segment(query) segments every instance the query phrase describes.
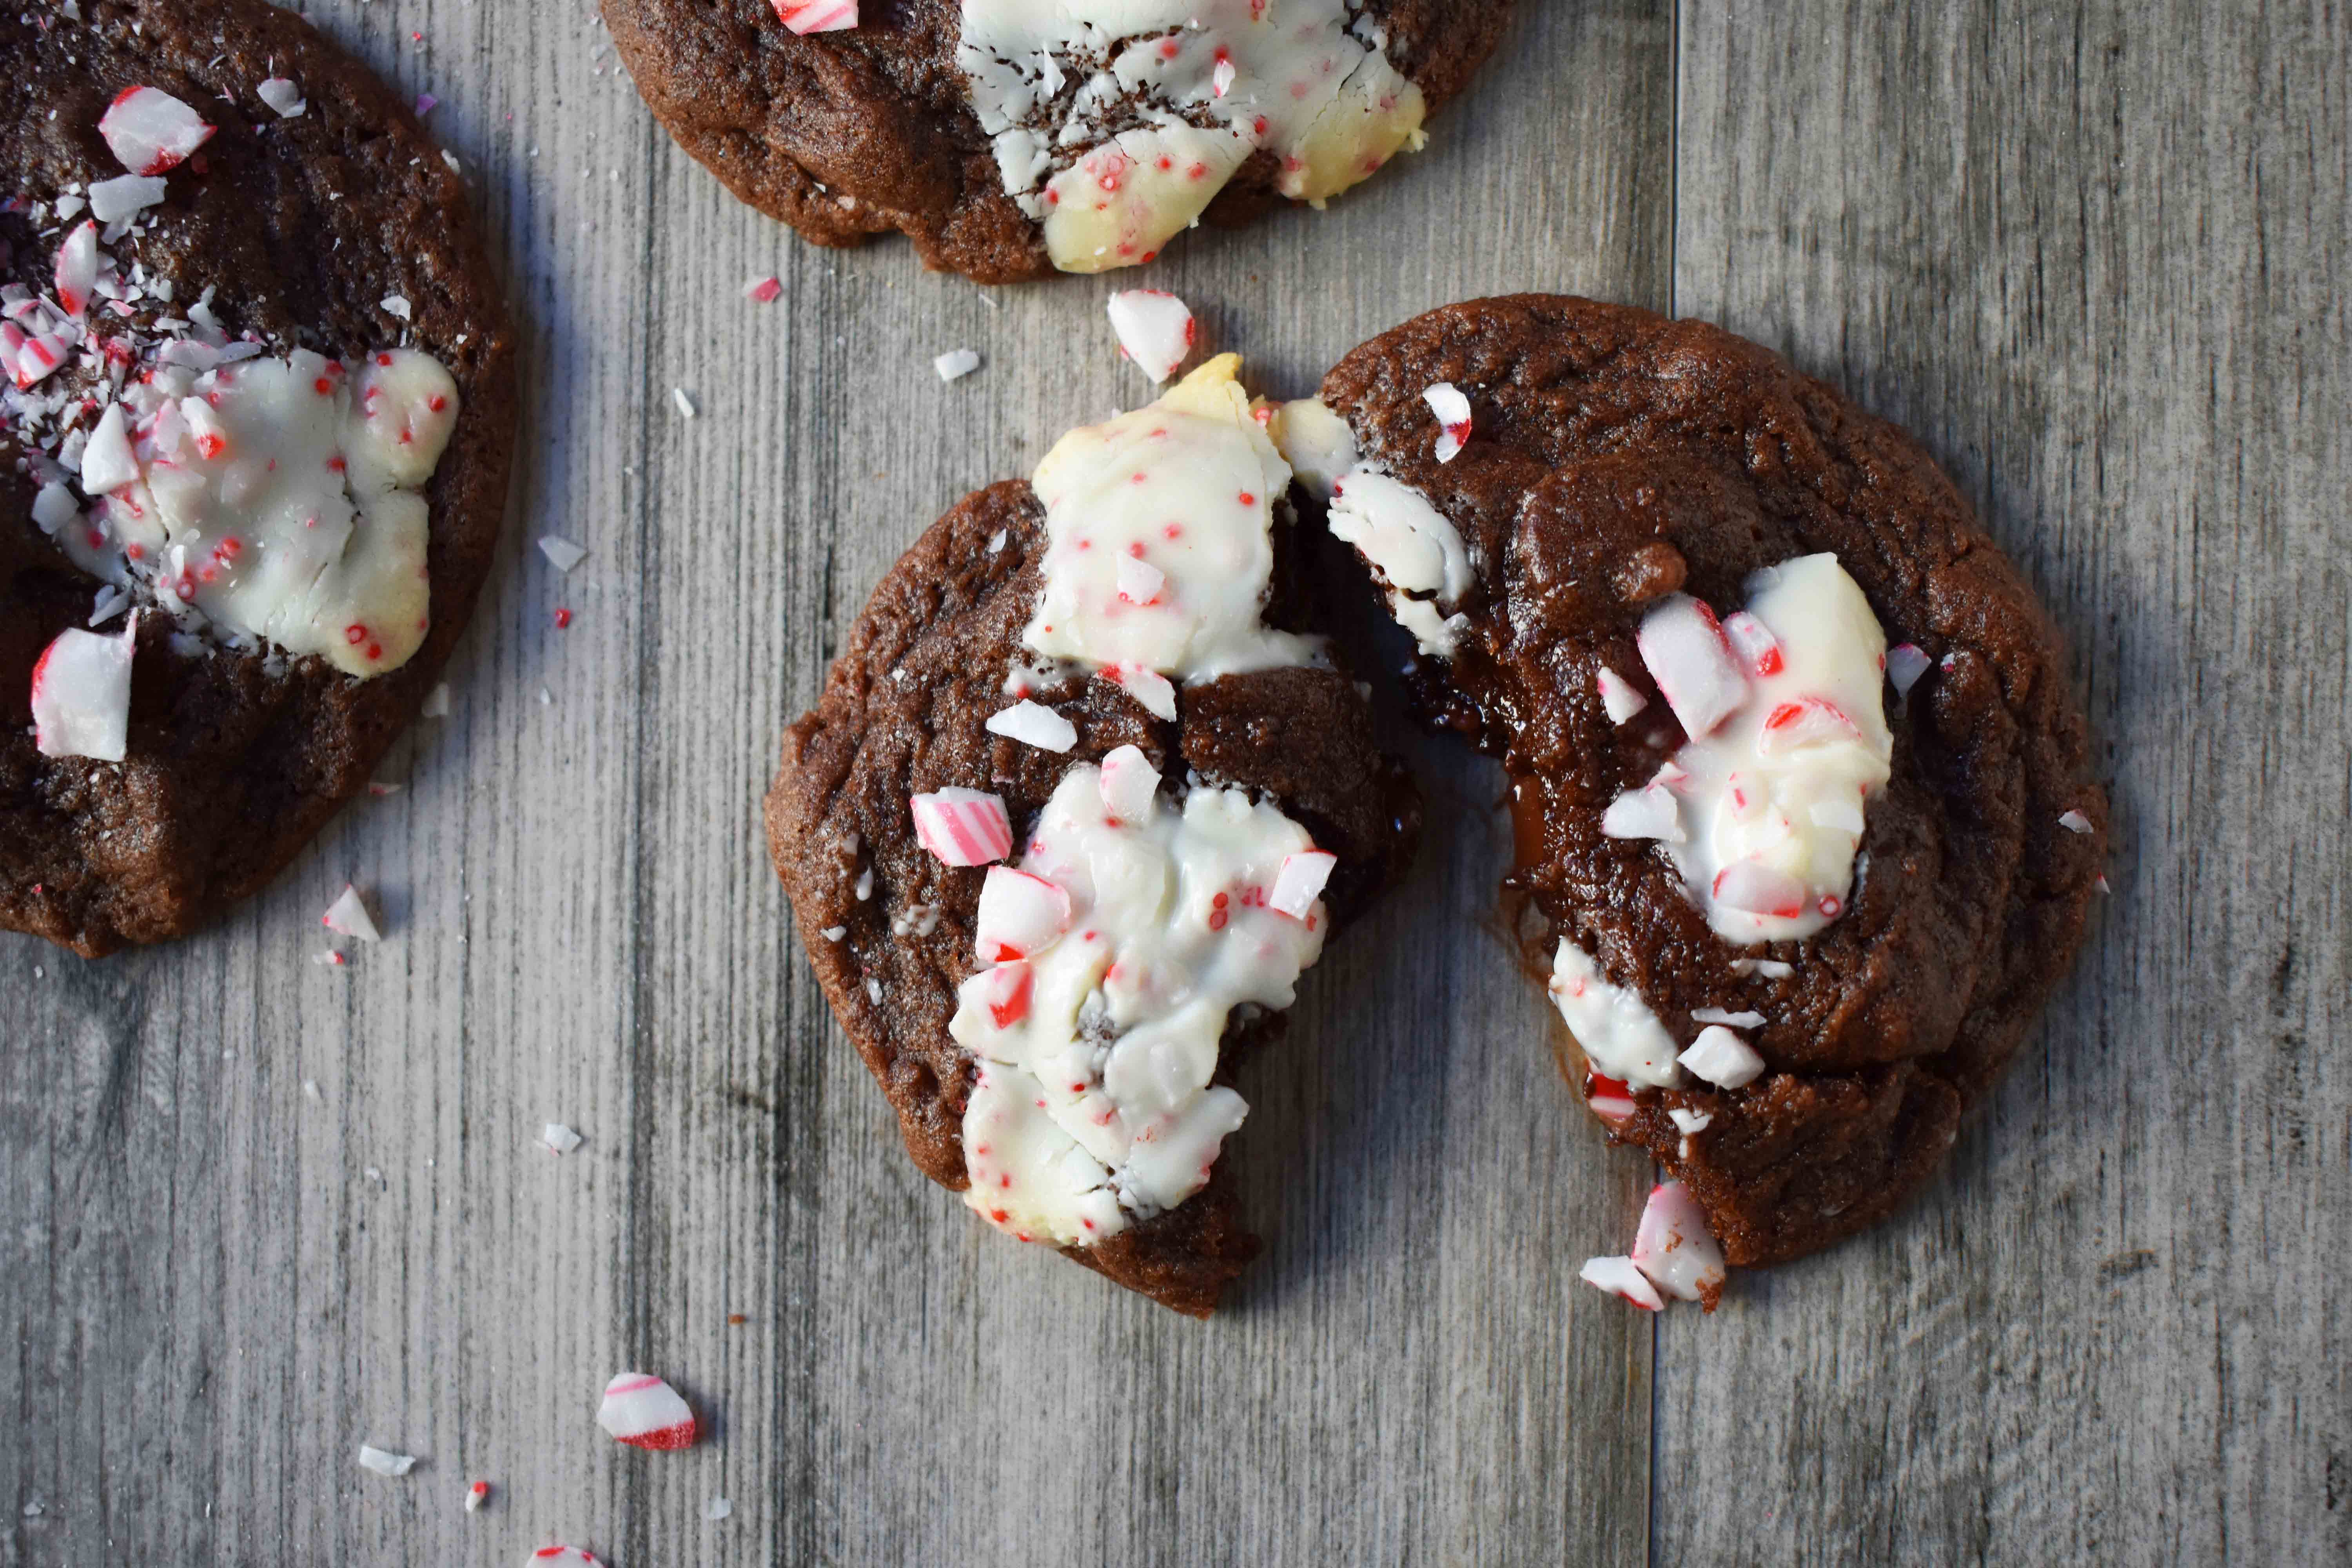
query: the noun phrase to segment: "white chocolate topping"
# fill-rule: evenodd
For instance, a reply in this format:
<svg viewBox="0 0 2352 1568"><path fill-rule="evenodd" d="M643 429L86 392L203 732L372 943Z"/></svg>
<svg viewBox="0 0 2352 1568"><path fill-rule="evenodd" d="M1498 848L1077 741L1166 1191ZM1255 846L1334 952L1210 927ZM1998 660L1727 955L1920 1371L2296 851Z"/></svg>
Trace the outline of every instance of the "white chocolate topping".
<svg viewBox="0 0 2352 1568"><path fill-rule="evenodd" d="M1290 197L1318 203L1366 177L1402 146L1417 144L1425 106L1421 91L1387 63L1382 35L1357 12L1361 0L962 0L957 62L967 75L974 114L992 139L1004 190L1044 226L1048 252L1061 269L1090 272L1150 260L1169 238L1192 223L1247 158L1262 147L1280 160L1276 188Z"/></svg>
<svg viewBox="0 0 2352 1568"><path fill-rule="evenodd" d="M381 350L352 368L303 348L278 355L253 338L232 342L210 310L210 292L146 329L138 301L169 303L172 286L132 267L126 279L84 223L63 242L57 265L64 303L55 307L12 285L0 298L0 353L14 353L15 386L5 406L40 486L33 517L77 565L126 595L148 597L189 632L206 627L235 647L267 643L293 655L317 654L348 674L365 678L396 668L415 653L430 622L426 504L420 491L432 476L458 416L458 391L449 373L428 354L407 349Z"/></svg>
<svg viewBox="0 0 2352 1568"><path fill-rule="evenodd" d="M429 624L426 505L421 494L454 426L458 395L450 374L428 354L403 349L372 354L354 373L306 349L283 357L254 357L203 371L164 364L122 387L84 448L80 484L90 508L58 531L58 541L79 567L120 587L143 589L186 625L209 623L233 638L266 641L296 655L318 654L348 674L369 677L397 668L415 652Z"/></svg>
<svg viewBox="0 0 2352 1568"><path fill-rule="evenodd" d="M1554 972L1547 988L1594 1072L1636 1086L1673 1087L1683 1081L1676 1062L1678 1045L1636 990L1609 983L1596 963L1572 940L1562 937L1556 952Z"/></svg>
<svg viewBox="0 0 2352 1568"><path fill-rule="evenodd" d="M1228 353L1204 363L1151 405L1066 435L1037 467L1032 482L1046 510L1044 584L1022 644L1034 654L1116 671L1146 670L1191 684L1244 671L1321 661L1320 641L1269 628L1260 619L1273 569L1272 506L1291 477L1235 379L1239 358Z"/></svg>
<svg viewBox="0 0 2352 1568"><path fill-rule="evenodd" d="M1028 1239L1084 1246L1187 1200L1204 1184L1224 1137L1240 1125L1247 1107L1232 1089L1210 1085L1230 1014L1244 1004L1280 1009L1292 1003L1297 975L1319 955L1328 915L1318 900L1296 919L1268 903L1286 858L1313 851L1310 835L1275 807L1236 790L1192 787L1180 808L1163 793L1143 797L1150 764L1123 748L1110 772L1080 763L1066 773L1034 829L1019 870L1060 891L1024 901L1031 918L1017 920L1023 955L992 963L963 984L950 1033L982 1065L962 1123L971 1206L998 1226Z"/></svg>
<svg viewBox="0 0 2352 1568"><path fill-rule="evenodd" d="M1749 579L1748 614L1726 619L1726 641L1745 680L1745 696L1704 734L1690 737L1649 786L1622 795L1611 810L1618 837L1659 838L1718 936L1738 944L1810 937L1842 912L1850 897L1868 798L1891 776L1892 738L1884 715L1885 635L1861 590L1831 553L1792 559Z"/></svg>
<svg viewBox="0 0 2352 1568"><path fill-rule="evenodd" d="M1458 530L1419 490L1360 463L1334 483L1328 522L1332 536L1357 548L1382 576L1394 618L1412 635L1423 654L1451 658L1467 624L1466 616L1447 611L1470 588L1473 579L1467 551Z"/></svg>

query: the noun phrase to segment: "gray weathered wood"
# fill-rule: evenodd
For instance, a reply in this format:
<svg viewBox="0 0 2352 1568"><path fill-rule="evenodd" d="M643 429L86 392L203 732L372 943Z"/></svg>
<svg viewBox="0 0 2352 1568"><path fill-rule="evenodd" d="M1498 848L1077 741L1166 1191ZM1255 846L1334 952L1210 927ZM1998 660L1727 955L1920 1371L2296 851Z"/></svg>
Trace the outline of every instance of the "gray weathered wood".
<svg viewBox="0 0 2352 1568"><path fill-rule="evenodd" d="M331 0L310 13L436 110L487 204L526 327L527 432L509 547L452 675L457 702L387 769L407 790L348 812L275 888L203 938L96 964L0 938L0 1563L509 1563L558 1536L616 1562L2335 1562L2352 1551L2352 1402L2339 1260L2352 1251L2352 1087L2329 1053L2347 1018L2347 337L2340 289L2352 217L2347 16L2332 4L1793 0L1704 8L1538 0L1430 151L1336 205L1182 245L1155 271L1286 395L1358 340L1429 305L1510 288L1574 289L1720 317L1919 430L2023 562L2070 635L2118 800L2117 894L2081 971L1938 1190L1874 1236L1654 1325L1572 1282L1585 1254L1622 1247L1643 1173L1601 1148L1549 1065L1542 1005L1479 922L1506 851L1483 768L1408 736L1441 826L1412 884L1310 975L1288 1046L1256 1068L1244 1172L1270 1253L1218 1321L1189 1324L985 1233L919 1176L805 974L753 824L774 746L881 568L964 489L1024 468L1062 427L1144 395L1099 325L1104 280L996 292L922 274L903 245L821 254L734 205L650 124L585 5ZM714 1419L716 1440L685 1456L618 1449L589 1420L603 1377L625 1364L664 1372ZM392 934L343 972L316 968L317 915L346 878L380 890ZM402 1481L356 1469L362 1439L424 1456ZM554 531L594 551L563 579L530 545ZM968 343L987 367L942 387L929 356ZM561 1161L534 1143L550 1119L589 1137ZM736 289L772 270L787 295L761 310ZM460 1511L474 1477L499 1489L486 1513Z"/></svg>
<svg viewBox="0 0 2352 1568"><path fill-rule="evenodd" d="M2352 1402L2341 1279L2352 1233L2352 1077L2331 1058L2347 1019L2347 480L2352 470L2342 283L2347 242L2347 19L2340 5L2180 1L1916 5L1803 0L1683 11L1675 303L1773 344L1922 434L2046 595L2068 637L2113 779L2120 853L2104 926L2042 1034L1958 1151L1950 1181L1897 1222L1834 1254L1740 1287L1716 1322L1676 1317L1661 1328L1654 1553L1660 1562L2321 1563L2352 1556Z"/></svg>
<svg viewBox="0 0 2352 1568"><path fill-rule="evenodd" d="M1311 975L1289 1044L1255 1070L1244 1169L1270 1254L1217 1322L1193 1325L986 1233L905 1163L888 1114L829 1021L791 940L753 816L782 724L811 699L843 627L887 563L965 489L1024 469L1066 426L1146 395L1101 324L1102 280L996 293L922 273L902 244L824 254L738 206L651 125L584 5L333 0L308 11L398 81L444 100L431 120L478 183L525 319L528 422L509 544L453 671L456 714L424 725L392 773L408 789L351 811L268 893L198 940L90 965L18 939L1 940L0 1226L0 1306L15 1351L0 1372L0 1563L509 1563L558 1536L627 1568L657 1563L1381 1561L1640 1561L1648 1552L1652 1326L1572 1282L1585 1254L1622 1245L1642 1175L1577 1126L1546 1046L1543 1005L1478 925L1504 858L1491 776L1447 749L1413 742L1444 824L1411 886ZM1533 4L1477 95L1440 122L1432 149L1332 207L1180 246L1152 279L1185 294L1269 391L1295 395L1345 348L1422 308L1506 288L1565 288L1665 303L1672 195L1672 18L1662 0ZM619 1449L590 1420L604 1377L626 1364L669 1375L714 1419L716 1440L683 1456ZM347 878L380 891L391 936L342 972L313 967L318 913ZM356 1469L362 1439L424 1457L404 1480ZM552 531L594 552L564 579L530 544ZM968 343L987 368L942 387L930 356ZM560 1160L534 1142L551 1119L589 1140ZM772 270L787 294L763 310L737 289ZM477 1476L499 1489L479 1516L459 1507Z"/></svg>

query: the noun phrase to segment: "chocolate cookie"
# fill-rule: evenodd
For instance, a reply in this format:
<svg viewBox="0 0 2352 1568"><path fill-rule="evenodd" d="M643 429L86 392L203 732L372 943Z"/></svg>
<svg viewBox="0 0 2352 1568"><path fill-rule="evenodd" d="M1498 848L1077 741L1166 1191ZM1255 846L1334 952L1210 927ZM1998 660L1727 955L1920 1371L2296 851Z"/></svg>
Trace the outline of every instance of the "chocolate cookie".
<svg viewBox="0 0 2352 1568"><path fill-rule="evenodd" d="M1706 324L1576 299L1523 295L1440 309L1359 347L1280 422L1286 451L1330 493L1331 531L1359 548L1419 647L1408 677L1424 712L1499 758L1510 780L1530 951L1582 1050L1588 1106L1685 1184L1732 1264L1774 1264L1817 1250L1886 1215L1939 1166L1964 1112L1990 1090L2077 949L2106 849L2106 808L2057 635L2026 584L1916 441L1759 347Z"/></svg>
<svg viewBox="0 0 2352 1568"><path fill-rule="evenodd" d="M823 245L848 246L895 228L912 238L927 266L993 284L1139 263L1195 219L1237 226L1285 198L1319 204L1423 140L1422 121L1461 90L1507 24L1512 0L1206 0L1155 8L1057 0L604 0L604 12L617 47L656 119L741 199Z"/></svg>
<svg viewBox="0 0 2352 1568"><path fill-rule="evenodd" d="M1231 357L1205 366L1158 404L1064 438L1029 483L1005 482L967 497L929 530L876 587L814 709L791 726L765 812L771 852L827 1000L896 1110L916 1164L1003 1229L1041 1242L1178 1310L1204 1316L1255 1250L1216 1154L1245 1111L1234 1075L1250 1051L1279 1032L1294 981L1329 932L1402 870L1417 834L1417 796L1401 769L1373 749L1362 697L1312 637L1285 492L1288 475L1234 381Z"/></svg>
<svg viewBox="0 0 2352 1568"><path fill-rule="evenodd" d="M0 519L0 922L91 954L184 933L268 881L353 793L433 685L487 572L505 498L515 415L509 319L456 169L385 84L300 19L258 0L81 0L78 17L48 8L0 20L17 107L1 113L0 355L12 472Z"/></svg>

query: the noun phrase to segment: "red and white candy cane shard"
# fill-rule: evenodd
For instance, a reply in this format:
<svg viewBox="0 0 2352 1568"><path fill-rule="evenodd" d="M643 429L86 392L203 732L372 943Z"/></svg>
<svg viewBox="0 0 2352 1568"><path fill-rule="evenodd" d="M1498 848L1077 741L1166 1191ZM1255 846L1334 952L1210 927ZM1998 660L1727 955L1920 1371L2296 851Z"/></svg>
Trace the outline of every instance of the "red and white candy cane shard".
<svg viewBox="0 0 2352 1568"><path fill-rule="evenodd" d="M215 128L205 121L187 103L156 88L136 85L119 93L99 121L100 133L122 165L133 174L153 177L177 165L212 137Z"/></svg>
<svg viewBox="0 0 2352 1568"><path fill-rule="evenodd" d="M2059 825L2071 833L2078 835L2090 835L2095 829L2089 818L2078 810L2070 809L2059 816Z"/></svg>
<svg viewBox="0 0 2352 1568"><path fill-rule="evenodd" d="M1748 684L1711 610L1702 602L1679 593L1668 598L1646 615L1637 634L1637 645L1652 678L1689 737L1696 741L1711 732L1747 700Z"/></svg>
<svg viewBox="0 0 2352 1568"><path fill-rule="evenodd" d="M1779 674L1785 665L1780 638L1758 617L1745 610L1723 618L1722 626L1726 637L1750 673L1759 678Z"/></svg>
<svg viewBox="0 0 2352 1568"><path fill-rule="evenodd" d="M464 1510L468 1512L478 1511L487 1504L490 1492L489 1484L485 1480L476 1480L468 1489L464 1500Z"/></svg>
<svg viewBox="0 0 2352 1568"><path fill-rule="evenodd" d="M1441 382L1425 388L1423 397L1442 428L1433 453L1441 464L1452 461L1465 447L1471 434L1473 418L1471 406L1465 395L1451 383Z"/></svg>
<svg viewBox="0 0 2352 1568"><path fill-rule="evenodd" d="M1809 696L1793 702L1778 703L1767 716L1757 742L1759 753L1770 756L1812 744L1861 740L1860 731L1849 716L1834 704L1822 698Z"/></svg>
<svg viewBox="0 0 2352 1568"><path fill-rule="evenodd" d="M1664 1310L1664 1303L1651 1282L1627 1256L1609 1256L1589 1258L1580 1270L1580 1279L1599 1289L1620 1297L1646 1310L1658 1311Z"/></svg>
<svg viewBox="0 0 2352 1568"><path fill-rule="evenodd" d="M1607 667L1601 667L1597 673L1595 681L1606 712L1612 724L1622 725L1648 707L1648 700L1624 678Z"/></svg>
<svg viewBox="0 0 2352 1568"><path fill-rule="evenodd" d="M1149 606L1160 603L1166 583L1166 574L1148 562L1131 555L1121 555L1115 563L1115 578L1118 598L1125 603L1138 606Z"/></svg>
<svg viewBox="0 0 2352 1568"><path fill-rule="evenodd" d="M1319 849L1291 853L1285 857L1267 897L1268 906L1289 918L1305 921L1336 866L1336 856Z"/></svg>
<svg viewBox="0 0 2352 1568"><path fill-rule="evenodd" d="M363 900L353 885L348 884L322 916L322 924L340 934L372 942L381 941L381 934Z"/></svg>
<svg viewBox="0 0 2352 1568"><path fill-rule="evenodd" d="M1025 699L988 717L983 727L991 732L1045 751L1065 754L1074 747L1077 739L1075 724L1054 710Z"/></svg>
<svg viewBox="0 0 2352 1568"><path fill-rule="evenodd" d="M1197 329L1193 315L1179 297L1161 289L1131 289L1112 294L1107 303L1107 310L1123 352L1156 383L1167 382L1184 360L1196 342Z"/></svg>
<svg viewBox="0 0 2352 1568"><path fill-rule="evenodd" d="M1107 812L1122 823L1141 823L1150 812L1161 777L1140 749L1130 744L1118 747L1102 762L1098 780L1098 790Z"/></svg>
<svg viewBox="0 0 2352 1568"><path fill-rule="evenodd" d="M80 317L86 312L99 273L98 225L87 219L74 228L58 249L55 262L55 289L59 306L70 316Z"/></svg>
<svg viewBox="0 0 2352 1568"><path fill-rule="evenodd" d="M1663 1293L1685 1300L1701 1301L1711 1310L1727 1276L1722 1251L1707 1228L1704 1214L1683 1183L1674 1180L1654 1187L1643 1210L1631 1259Z"/></svg>
<svg viewBox="0 0 2352 1568"><path fill-rule="evenodd" d="M1886 674L1899 699L1906 697L1932 664L1927 655L1915 644L1904 643L1888 649L1885 658Z"/></svg>
<svg viewBox="0 0 2352 1568"><path fill-rule="evenodd" d="M982 963L997 963L1031 957L1051 946L1068 926L1072 905L1068 892L1054 882L1008 866L994 865L986 873L975 920L975 945Z"/></svg>
<svg viewBox="0 0 2352 1568"><path fill-rule="evenodd" d="M1711 891L1717 903L1749 913L1784 919L1799 918L1806 905L1806 888L1791 874L1757 861L1744 859L1733 862L1717 872Z"/></svg>
<svg viewBox="0 0 2352 1568"><path fill-rule="evenodd" d="M1034 989L1034 971L1026 961L1002 962L965 984L977 985L980 997L997 1029L1008 1029L1028 1016Z"/></svg>
<svg viewBox="0 0 2352 1568"><path fill-rule="evenodd" d="M1174 721L1176 718L1174 687L1159 672L1139 665L1118 665L1105 672L1150 713L1165 721Z"/></svg>
<svg viewBox="0 0 2352 1568"><path fill-rule="evenodd" d="M741 291L747 300L762 304L772 302L779 297L782 291L781 282L777 277L772 275L750 279Z"/></svg>
<svg viewBox="0 0 2352 1568"><path fill-rule="evenodd" d="M100 635L72 627L59 634L37 658L31 674L30 699L37 752L47 757L80 757L119 763L125 757L138 613L134 610L120 636Z"/></svg>
<svg viewBox="0 0 2352 1568"><path fill-rule="evenodd" d="M980 866L1005 858L1013 846L1008 811L1002 798L994 794L953 786L934 793L916 795L909 799L909 809L920 845L944 864L954 867Z"/></svg>
<svg viewBox="0 0 2352 1568"><path fill-rule="evenodd" d="M1694 1044L1676 1057L1678 1062L1698 1078L1724 1089L1738 1089L1753 1081L1766 1070L1763 1059L1739 1035L1721 1025L1710 1025L1702 1030Z"/></svg>
<svg viewBox="0 0 2352 1568"><path fill-rule="evenodd" d="M1680 843L1687 837L1680 821L1680 803L1665 785L1654 782L1639 790L1623 792L1605 809L1601 828L1605 836L1623 839L1647 839Z"/></svg>
<svg viewBox="0 0 2352 1568"><path fill-rule="evenodd" d="M773 0L776 14L789 30L798 35L852 29L858 26L858 0Z"/></svg>
<svg viewBox="0 0 2352 1568"><path fill-rule="evenodd" d="M551 1543L535 1550L527 1561L531 1568L601 1568L600 1560L583 1549L562 1543Z"/></svg>
<svg viewBox="0 0 2352 1568"><path fill-rule="evenodd" d="M618 1441L652 1451L675 1450L691 1447L698 1437L698 1426L692 1411L677 1392L658 1376L626 1371L614 1377L607 1384L596 1417L598 1424Z"/></svg>
<svg viewBox="0 0 2352 1568"><path fill-rule="evenodd" d="M1622 1126L1634 1115L1638 1108L1626 1081L1588 1072L1585 1088L1588 1109L1612 1127Z"/></svg>

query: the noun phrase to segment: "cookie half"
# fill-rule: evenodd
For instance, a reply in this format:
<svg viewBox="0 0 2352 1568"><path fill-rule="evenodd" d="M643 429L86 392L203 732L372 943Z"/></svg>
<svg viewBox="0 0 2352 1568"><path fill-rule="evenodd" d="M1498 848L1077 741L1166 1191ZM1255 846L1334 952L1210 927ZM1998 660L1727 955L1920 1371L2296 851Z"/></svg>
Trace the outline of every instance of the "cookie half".
<svg viewBox="0 0 2352 1568"><path fill-rule="evenodd" d="M1226 356L1203 366L1156 404L1064 437L1027 482L1003 482L966 498L929 529L878 584L814 710L790 727L765 812L770 848L827 1001L894 1108L916 1164L1002 1230L1045 1245L1178 1310L1205 1316L1258 1246L1238 1215L1220 1150L1248 1111L1234 1073L1250 1051L1279 1033L1296 980L1333 931L1402 870L1416 840L1419 799L1401 768L1374 749L1363 698L1314 635L1286 495L1289 476Z"/></svg>
<svg viewBox="0 0 2352 1568"><path fill-rule="evenodd" d="M1771 1264L1809 1254L1883 1218L1938 1168L1965 1111L1990 1090L2079 946L2105 854L2107 812L2059 638L2032 593L1916 440L1755 345L1709 325L1579 299L1526 296L1459 304L1421 317L1354 350L1278 426L1293 462L1328 495L1330 531L1358 549L1417 648L1408 677L1424 713L1498 757L1509 776L1518 852L1509 888L1529 906L1530 952L1584 1057L1587 1102L1618 1141L1638 1144L1685 1184L1733 1265Z"/></svg>
<svg viewBox="0 0 2352 1568"><path fill-rule="evenodd" d="M17 111L0 119L0 368L12 462L0 523L0 922L90 954L183 934L264 884L355 791L430 689L487 573L505 500L515 416L509 320L459 177L401 100L371 72L299 18L257 0L86 0L77 8L0 19L0 56L19 89Z"/></svg>
<svg viewBox="0 0 2352 1568"><path fill-rule="evenodd" d="M992 284L1140 264L1195 220L1236 226L1284 199L1320 205L1423 141L1423 121L1463 89L1507 23L1512 0L1198 0L1138 5L1075 0L604 0L606 22L643 97L674 138L741 199L821 245L847 246L896 228L908 234L928 266Z"/></svg>

